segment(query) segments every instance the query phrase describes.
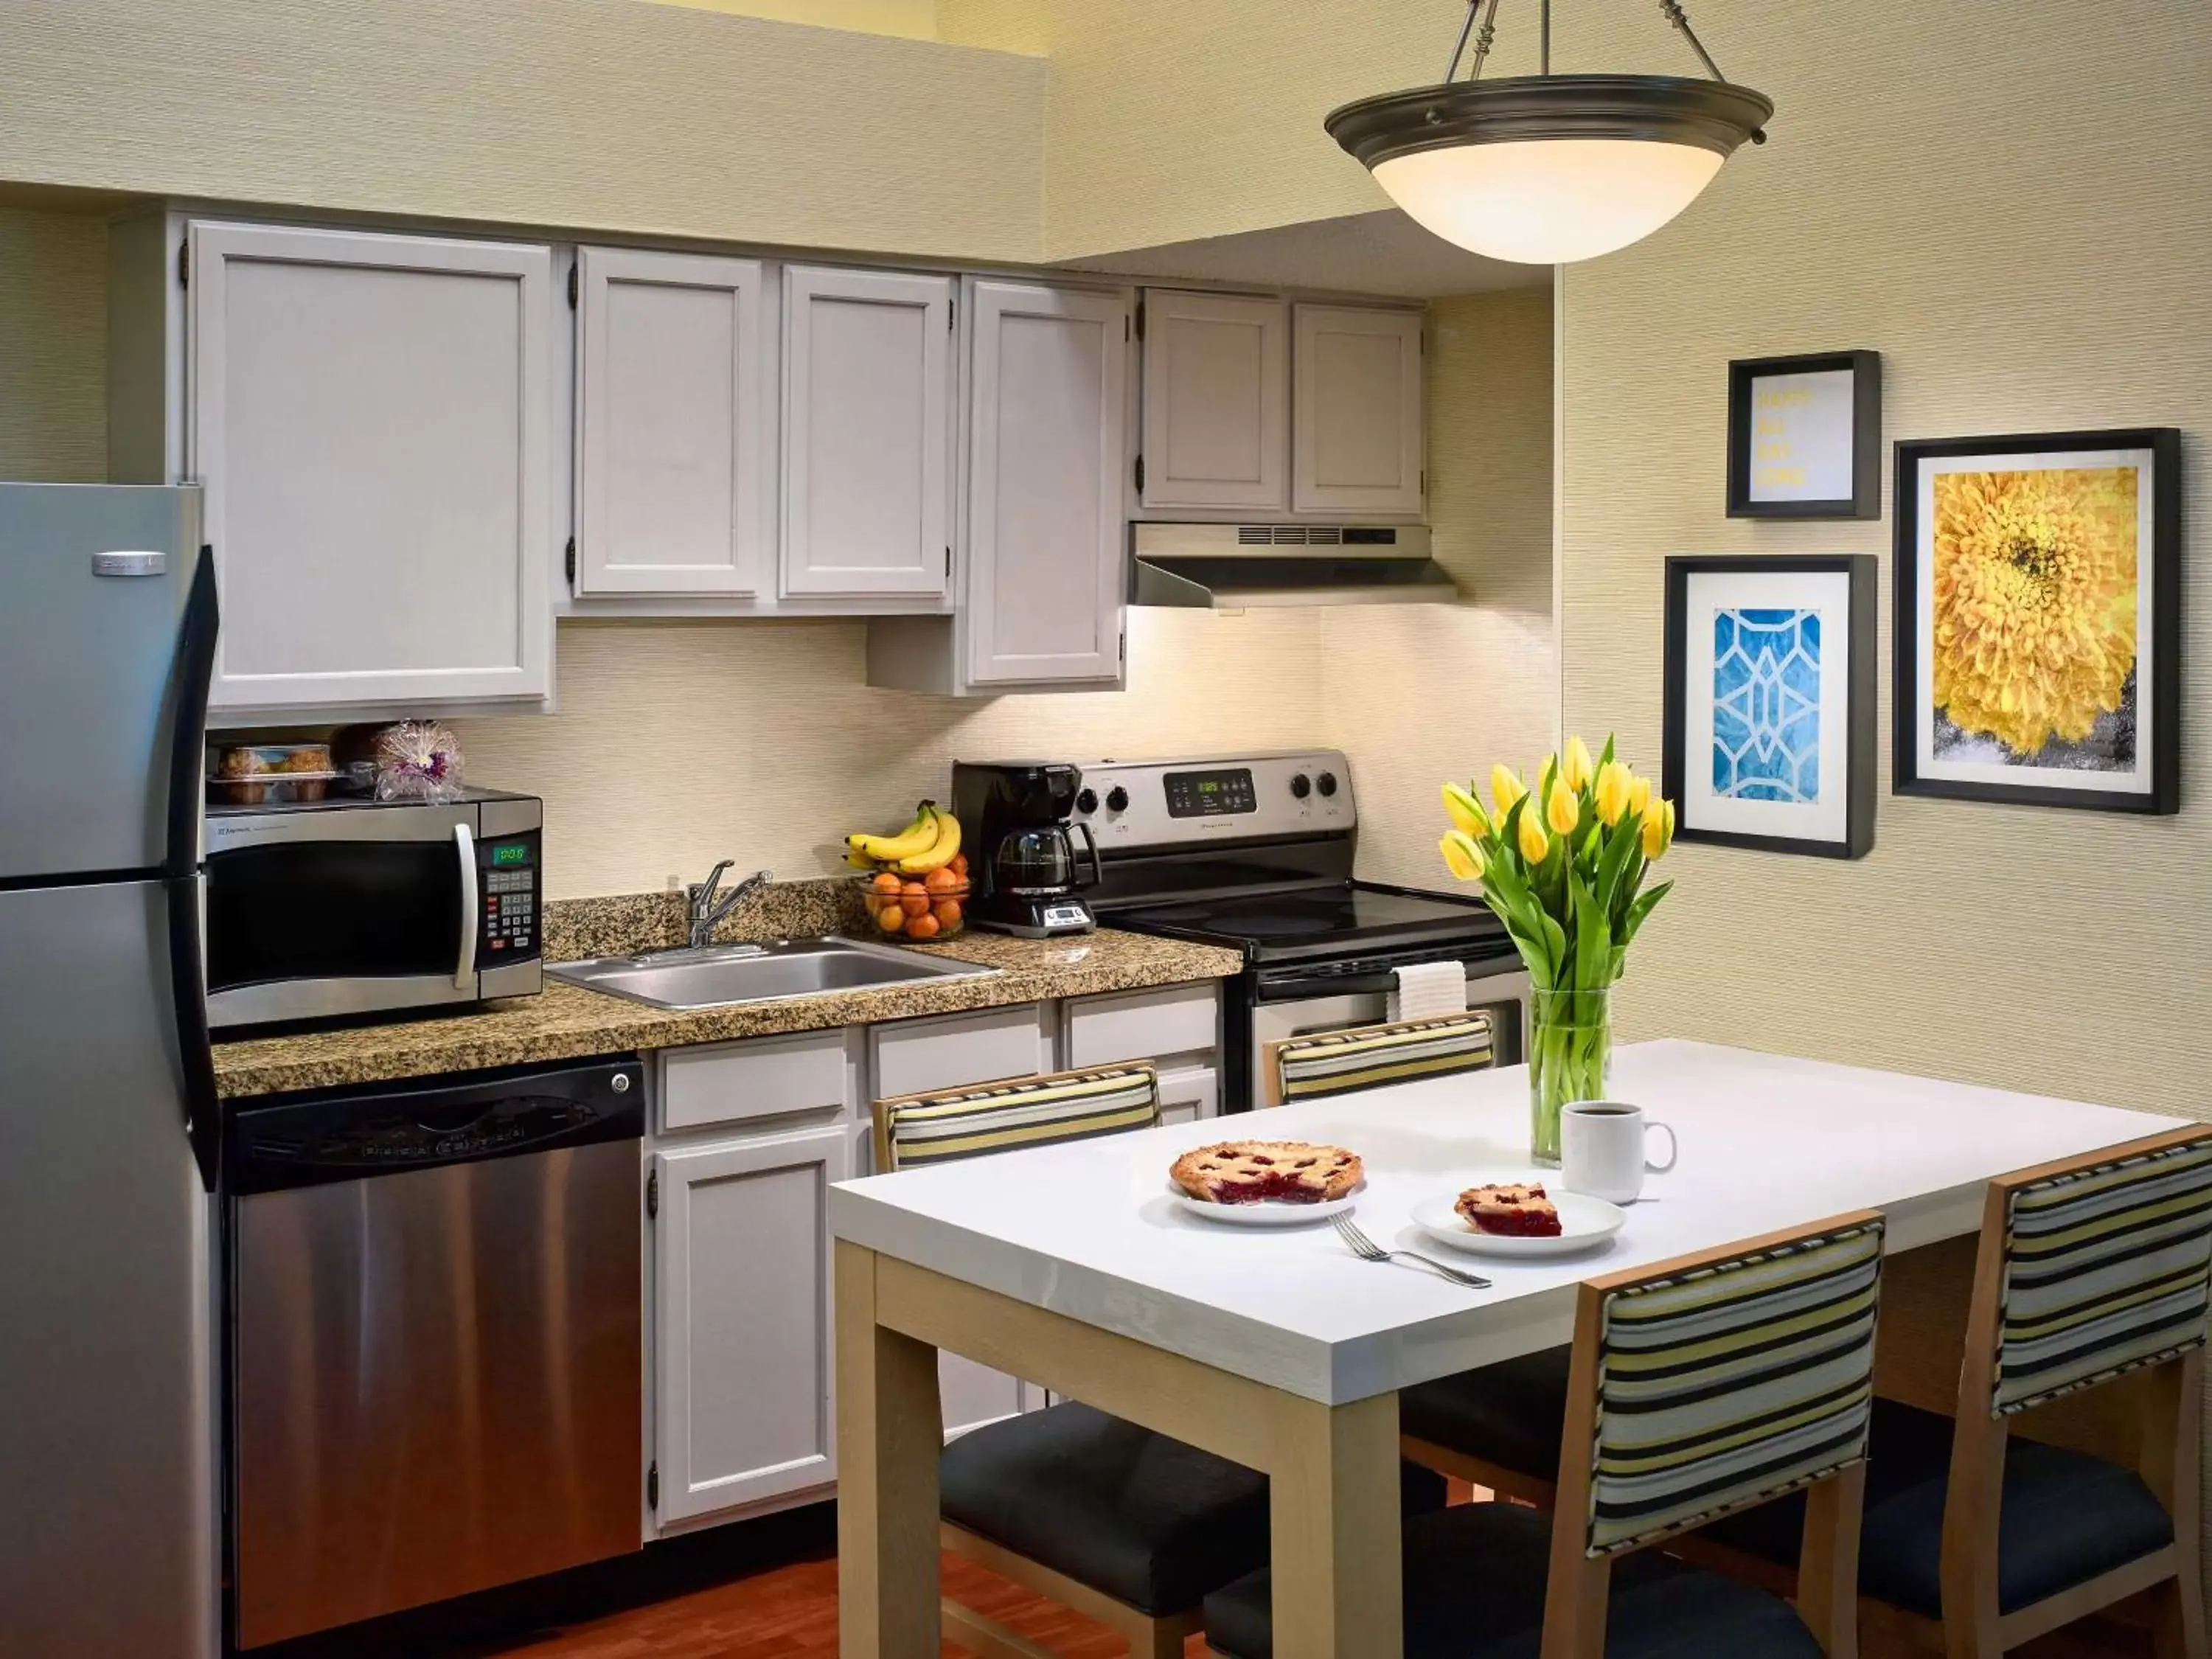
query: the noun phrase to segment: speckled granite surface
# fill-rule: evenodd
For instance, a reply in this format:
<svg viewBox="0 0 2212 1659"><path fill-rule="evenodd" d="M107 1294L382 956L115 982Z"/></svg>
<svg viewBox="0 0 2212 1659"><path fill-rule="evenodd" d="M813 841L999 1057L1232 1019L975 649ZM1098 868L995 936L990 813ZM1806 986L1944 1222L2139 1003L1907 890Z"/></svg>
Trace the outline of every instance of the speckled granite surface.
<svg viewBox="0 0 2212 1659"><path fill-rule="evenodd" d="M542 928L548 961L558 962L680 946L687 942L685 895L666 891L550 902L544 907ZM774 883L738 907L715 927L714 938L719 943L809 938L836 932L860 921L860 894L856 884L838 878ZM739 872L732 872L725 883L734 883Z"/></svg>
<svg viewBox="0 0 2212 1659"><path fill-rule="evenodd" d="M228 1098L864 1024L1227 976L1241 969L1239 956L1220 949L1103 929L1071 939L1038 942L972 931L944 945L903 947L1000 969L992 977L897 985L689 1012L668 1012L550 981L543 994L489 1004L478 1012L399 1023L218 1042L214 1052L219 1089ZM601 916L599 953L641 948Z"/></svg>

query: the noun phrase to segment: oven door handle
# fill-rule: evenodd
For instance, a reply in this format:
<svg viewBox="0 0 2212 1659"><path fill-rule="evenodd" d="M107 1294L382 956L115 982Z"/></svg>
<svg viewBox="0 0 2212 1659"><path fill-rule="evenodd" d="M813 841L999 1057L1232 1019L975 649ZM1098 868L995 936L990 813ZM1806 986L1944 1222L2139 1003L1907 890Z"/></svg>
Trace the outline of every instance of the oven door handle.
<svg viewBox="0 0 2212 1659"><path fill-rule="evenodd" d="M481 900L474 836L465 822L454 824L454 836L459 863L460 927L457 965L453 978L454 988L465 991L475 989L477 946L480 926L477 914Z"/></svg>

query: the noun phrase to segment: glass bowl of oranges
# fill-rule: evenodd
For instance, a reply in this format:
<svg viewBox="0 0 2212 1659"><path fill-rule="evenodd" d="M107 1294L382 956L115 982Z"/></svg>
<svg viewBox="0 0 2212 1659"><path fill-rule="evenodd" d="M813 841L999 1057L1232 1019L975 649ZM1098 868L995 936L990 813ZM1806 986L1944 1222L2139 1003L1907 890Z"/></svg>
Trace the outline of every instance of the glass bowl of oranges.
<svg viewBox="0 0 2212 1659"><path fill-rule="evenodd" d="M969 886L964 854L924 875L907 875L890 869L854 878L862 892L866 921L876 936L915 943L932 942L953 937L963 930Z"/></svg>

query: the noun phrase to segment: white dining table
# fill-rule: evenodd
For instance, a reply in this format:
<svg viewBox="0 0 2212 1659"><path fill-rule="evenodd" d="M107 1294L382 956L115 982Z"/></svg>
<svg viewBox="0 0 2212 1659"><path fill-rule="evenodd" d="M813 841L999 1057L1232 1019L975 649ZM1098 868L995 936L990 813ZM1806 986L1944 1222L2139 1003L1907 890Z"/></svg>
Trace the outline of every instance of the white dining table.
<svg viewBox="0 0 2212 1659"><path fill-rule="evenodd" d="M912 1659L938 1651L937 1350L955 1352L1269 1474L1277 1654L1283 1659L1401 1659L1397 1390L1567 1341L1578 1282L1862 1209L1884 1213L1891 1255L1883 1323L1879 1389L1948 1412L1966 1284L1986 1182L1996 1175L2134 1140L2173 1125L2153 1114L1692 1042L1665 1040L1616 1049L1608 1091L1675 1129L1680 1154L1672 1170L1653 1176L1612 1238L1578 1255L1524 1260L1460 1255L1413 1226L1418 1202L1529 1171L1528 1075L1520 1066L1426 1080L1328 1100L840 1183L828 1196L837 1301L841 1650L847 1659ZM1201 1219L1175 1201L1166 1171L1182 1151L1231 1137L1313 1140L1349 1146L1365 1164L1352 1218L1379 1243L1429 1253L1486 1277L1488 1289L1466 1288L1413 1266L1361 1261L1326 1222L1266 1230Z"/></svg>

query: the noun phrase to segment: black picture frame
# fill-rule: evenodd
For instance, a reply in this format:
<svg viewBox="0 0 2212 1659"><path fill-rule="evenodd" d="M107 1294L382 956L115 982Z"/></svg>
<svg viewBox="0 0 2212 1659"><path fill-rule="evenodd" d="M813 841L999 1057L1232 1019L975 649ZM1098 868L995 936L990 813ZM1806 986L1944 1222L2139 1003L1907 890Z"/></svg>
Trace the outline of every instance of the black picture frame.
<svg viewBox="0 0 2212 1659"><path fill-rule="evenodd" d="M1666 584L1662 793L1676 807L1676 839L1798 855L1855 860L1865 857L1875 845L1877 791L1878 559L1875 555L1816 555L1677 556L1666 560ZM1689 585L1692 575L1706 573L1843 574L1848 577L1850 628L1846 668L1848 718L1844 755L1845 834L1841 842L1738 833L1695 827L1685 813Z"/></svg>
<svg viewBox="0 0 2212 1659"><path fill-rule="evenodd" d="M1729 517L1781 520L1877 520L1881 517L1881 388L1880 353L1869 349L1850 350L1730 361L1729 370L1726 512ZM1778 374L1829 372L1846 369L1853 374L1852 492L1849 499L1781 501L1753 501L1750 494L1754 381Z"/></svg>
<svg viewBox="0 0 2212 1659"><path fill-rule="evenodd" d="M2172 815L2180 808L2181 626L2181 432L2174 428L2142 428L1899 441L1894 446L1893 573L1893 794L2151 815ZM1920 775L1918 752L1919 539L1918 471L1923 459L2023 453L2051 454L2146 449L2152 455L2150 569L2152 672L2147 696L2152 714L2148 791L2057 788L2032 781L2008 784Z"/></svg>

